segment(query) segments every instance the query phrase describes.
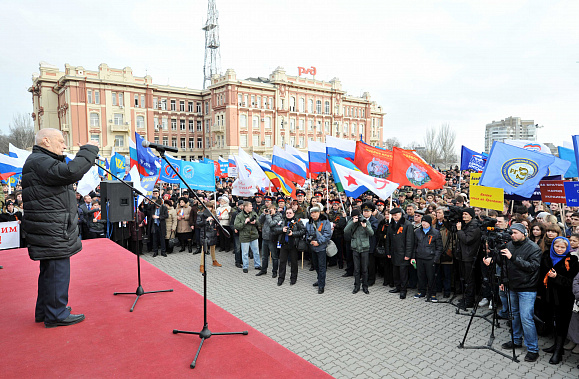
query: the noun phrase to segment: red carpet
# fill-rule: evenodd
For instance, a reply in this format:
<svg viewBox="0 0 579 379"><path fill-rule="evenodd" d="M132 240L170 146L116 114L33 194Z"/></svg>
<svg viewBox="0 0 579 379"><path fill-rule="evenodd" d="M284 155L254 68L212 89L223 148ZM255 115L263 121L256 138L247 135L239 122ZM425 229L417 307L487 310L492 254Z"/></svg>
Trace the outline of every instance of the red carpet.
<svg viewBox="0 0 579 379"><path fill-rule="evenodd" d="M203 297L146 262L141 260L142 279L145 291L174 288L174 292L143 295L138 302L134 312L128 312L136 296L132 295L113 296L113 292L131 292L137 290L136 256L108 240L83 241L83 251L71 258L71 279L69 301L74 313L85 313L87 320L77 325L48 329L34 322L34 312L39 264L30 260L26 248L0 252L0 294L0 378L110 378L147 377L246 378L331 378L327 374L214 304L208 302L208 322L212 332L249 331L249 335L213 336L205 342L195 369L189 368L200 341L198 335L172 334L173 329L200 331L203 323Z"/></svg>

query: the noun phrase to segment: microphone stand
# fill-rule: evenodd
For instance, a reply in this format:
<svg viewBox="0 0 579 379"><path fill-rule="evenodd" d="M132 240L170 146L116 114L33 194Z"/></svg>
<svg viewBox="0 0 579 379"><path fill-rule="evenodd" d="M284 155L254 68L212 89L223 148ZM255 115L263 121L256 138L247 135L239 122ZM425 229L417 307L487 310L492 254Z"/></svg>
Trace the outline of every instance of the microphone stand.
<svg viewBox="0 0 579 379"><path fill-rule="evenodd" d="M141 282L141 266L140 262L141 248L139 241L138 212L138 203L136 209L134 213L134 229L137 240L136 243L137 268L138 282L138 286L135 292L114 292L113 296L114 295L126 295L124 294L132 295L132 294L136 295L136 298L131 308L130 307L130 312L134 312L133 311L139 298L145 294L164 292L173 292L173 289L164 290L148 291L144 291ZM135 188L128 183L121 179L110 171L99 164L95 164L99 167L105 171L118 180L133 191L134 195L141 195L146 201L150 203L155 204L152 200L148 199L145 195ZM133 208L138 200L138 196L134 196L135 198Z"/></svg>
<svg viewBox="0 0 579 379"><path fill-rule="evenodd" d="M202 330L200 332L186 331L174 329L172 334L189 334L198 335L201 341L196 353L194 359L190 365L190 368L195 368L197 360L204 342L213 335L248 335L248 331L234 332L211 332L208 326L207 315L207 279L208 267L206 264L202 273L203 279L203 303L204 321ZM155 147L161 157L169 166L173 171L186 186L189 192L192 193L199 202L216 223L216 225L220 228L220 232L225 234L228 238L231 234L220 224L218 220L208 209L197 195L185 181L179 172L173 166L169 160L165 157L165 149L160 146ZM203 252L203 257L205 260L205 252Z"/></svg>

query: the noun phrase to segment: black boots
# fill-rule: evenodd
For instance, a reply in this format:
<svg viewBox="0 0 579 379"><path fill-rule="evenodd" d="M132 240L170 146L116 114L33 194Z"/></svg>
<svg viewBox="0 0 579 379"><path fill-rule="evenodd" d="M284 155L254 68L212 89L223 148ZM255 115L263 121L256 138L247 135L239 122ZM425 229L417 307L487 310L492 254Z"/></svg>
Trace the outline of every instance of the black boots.
<svg viewBox="0 0 579 379"><path fill-rule="evenodd" d="M555 340L553 345L547 348L544 348L543 351L547 353L554 353L554 352L556 348L556 338L555 336Z"/></svg>
<svg viewBox="0 0 579 379"><path fill-rule="evenodd" d="M188 252L191 253L192 253L192 240L188 240Z"/></svg>
<svg viewBox="0 0 579 379"><path fill-rule="evenodd" d="M563 346L565 342L565 337L563 336L556 336L555 347L553 354L549 361L550 364L558 364L561 362L564 351Z"/></svg>
<svg viewBox="0 0 579 379"><path fill-rule="evenodd" d="M180 248L179 252L184 252L186 248L186 242L182 241L181 244L181 250Z"/></svg>

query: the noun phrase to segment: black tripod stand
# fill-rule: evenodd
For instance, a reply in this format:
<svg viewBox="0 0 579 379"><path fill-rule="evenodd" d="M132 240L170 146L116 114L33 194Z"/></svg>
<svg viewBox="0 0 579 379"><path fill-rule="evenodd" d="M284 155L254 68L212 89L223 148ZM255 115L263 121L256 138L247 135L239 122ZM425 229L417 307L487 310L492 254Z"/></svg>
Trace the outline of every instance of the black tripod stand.
<svg viewBox="0 0 579 379"><path fill-rule="evenodd" d="M131 308L130 307L130 312L133 312L137 302L141 296L152 293L169 292L173 292L173 289L152 291L144 291L141 281L141 264L140 259L141 251L140 244L138 238L139 234L138 223L138 206L135 207L138 197L137 195L140 195L147 201L154 204L154 203L138 190L132 186L128 183L121 179L105 168L97 164L98 166L118 180L133 191L135 202L136 203L132 206L136 209L134 213L134 226L135 234L137 238L136 248L137 264L138 286L135 292L116 292L112 295L136 295L136 298Z"/></svg>
<svg viewBox="0 0 579 379"><path fill-rule="evenodd" d="M498 287L496 287L493 278L496 278L496 265L494 261L489 266L491 280L492 298L492 313L493 317L491 321L485 318L485 320L491 322L491 333L488 341L486 345L476 346L465 346L465 342L471 326L474 319L478 304L475 303L463 340L459 344L458 348L469 349L483 349L490 350L498 354L510 359L515 362L519 362L515 351L514 336L511 331L512 356L508 355L501 351L496 349L492 346L494 342L495 337L494 333L495 327L499 328L500 326L497 315L498 309L497 305L499 300ZM507 297L507 302L510 318L512 319L509 291L507 286L505 283L505 289ZM504 265L503 269L506 269L506 265ZM503 274L503 270L501 270L501 275ZM506 281L502 280L500 281L504 282ZM481 317L485 316L478 316Z"/></svg>
<svg viewBox="0 0 579 379"><path fill-rule="evenodd" d="M215 333L211 332L208 325L207 316L207 265L204 265L203 274L202 272L203 278L204 316L204 323L201 332L185 331L174 329L172 334L189 334L198 335L201 339L201 341L193 361L190 366L191 368L195 368L198 357L204 342L213 335L248 335L248 331L236 332L227 332ZM222 226L214 215L209 210L193 190L189 186L178 171L173 166L169 160L165 156L165 149L161 146L158 145L154 147L159 153L161 157L179 178L188 187L188 193L193 194L202 205L204 209L214 221L220 229L220 232L229 237L230 235L228 231ZM202 252L203 259L205 260L205 252ZM206 244L204 244L204 248L207 249Z"/></svg>

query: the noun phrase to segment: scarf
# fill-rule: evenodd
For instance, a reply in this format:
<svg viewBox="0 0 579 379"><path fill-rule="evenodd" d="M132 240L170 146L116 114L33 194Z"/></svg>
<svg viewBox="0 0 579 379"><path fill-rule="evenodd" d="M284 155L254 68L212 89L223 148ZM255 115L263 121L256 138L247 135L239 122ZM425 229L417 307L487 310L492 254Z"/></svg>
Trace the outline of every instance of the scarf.
<svg viewBox="0 0 579 379"><path fill-rule="evenodd" d="M561 236L554 238L550 248L550 256L554 267L560 260L564 259L569 252L570 250L570 243L568 239L564 237ZM564 254L560 255L555 252L554 247L555 242L560 239L565 240L567 244L567 248Z"/></svg>

